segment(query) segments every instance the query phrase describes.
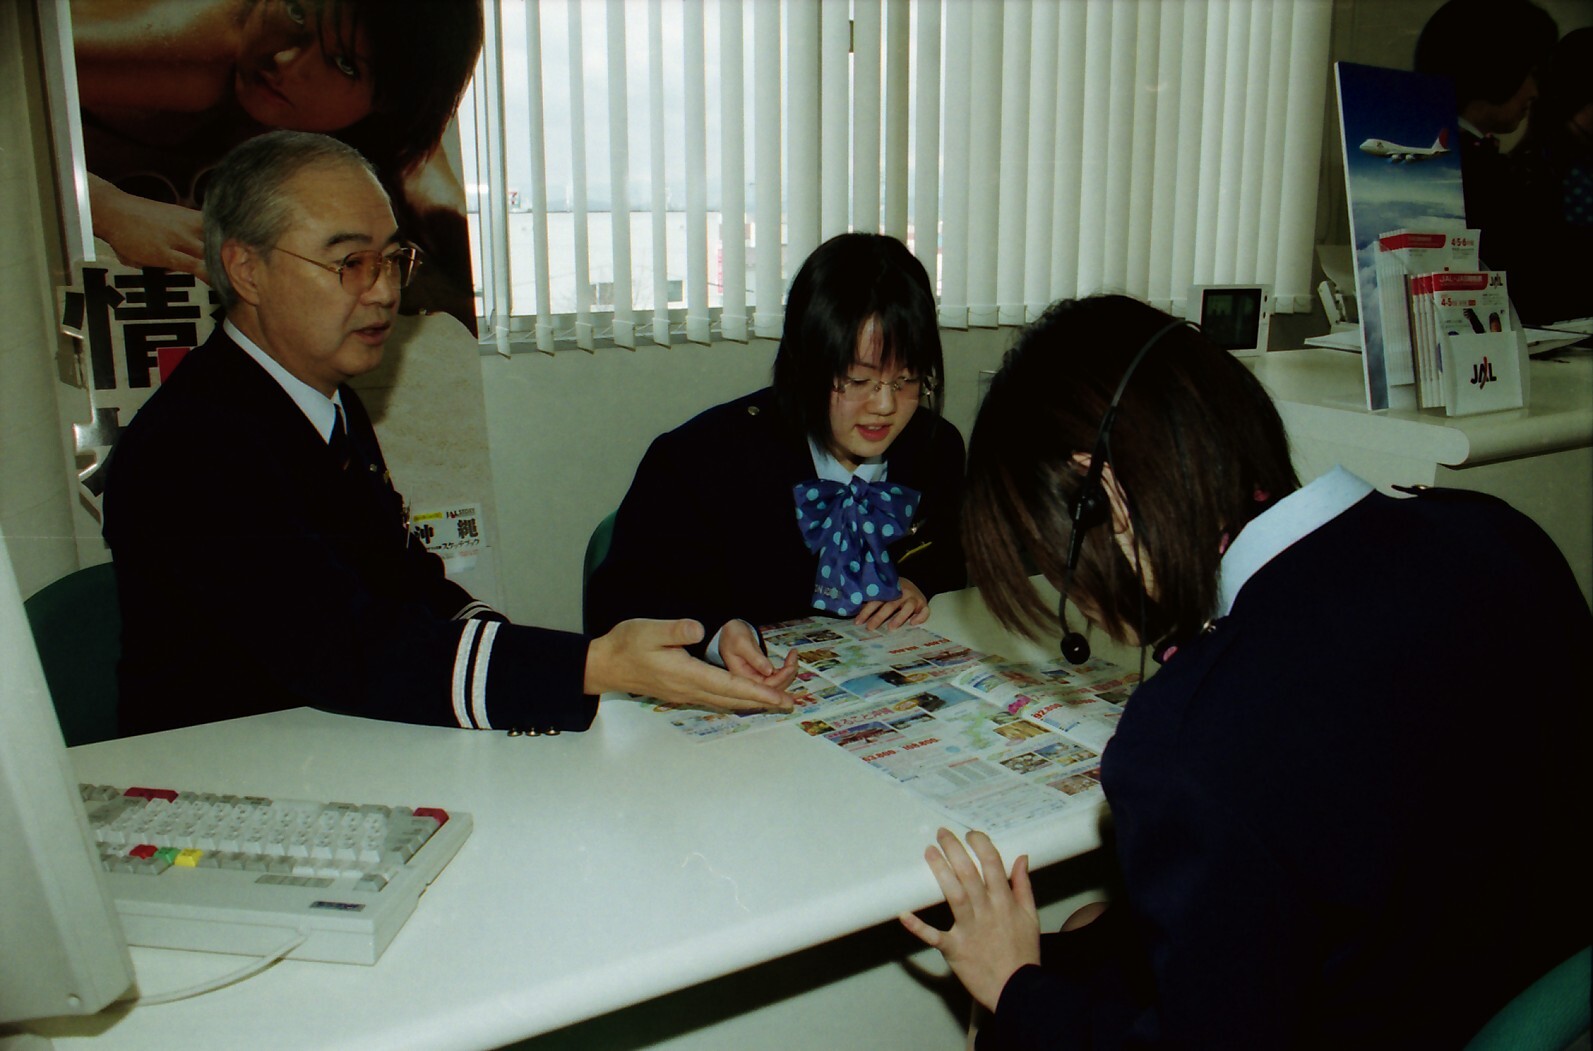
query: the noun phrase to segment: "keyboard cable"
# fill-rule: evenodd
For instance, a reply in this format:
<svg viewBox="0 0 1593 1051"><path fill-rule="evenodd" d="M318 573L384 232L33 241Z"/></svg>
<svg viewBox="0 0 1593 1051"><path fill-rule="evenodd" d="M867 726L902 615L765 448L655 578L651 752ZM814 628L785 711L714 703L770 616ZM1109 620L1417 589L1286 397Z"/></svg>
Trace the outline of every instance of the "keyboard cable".
<svg viewBox="0 0 1593 1051"><path fill-rule="evenodd" d="M151 996L140 995L130 1006L158 1005L191 998L252 977L286 956L308 939L308 932L304 930L295 930L289 939L276 949L236 970L199 984Z"/></svg>

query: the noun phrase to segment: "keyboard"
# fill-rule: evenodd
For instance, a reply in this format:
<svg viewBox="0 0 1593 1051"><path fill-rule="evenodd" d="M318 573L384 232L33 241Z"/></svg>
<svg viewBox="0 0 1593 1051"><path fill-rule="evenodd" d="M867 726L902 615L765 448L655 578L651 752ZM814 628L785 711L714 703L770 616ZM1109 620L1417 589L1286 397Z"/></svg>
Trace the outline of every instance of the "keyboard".
<svg viewBox="0 0 1593 1051"><path fill-rule="evenodd" d="M100 855L104 876L130 944L262 956L280 950L298 931L305 940L286 954L287 958L373 965L414 910L422 893L458 851L473 827L470 814L433 808L304 801L151 788L80 785L80 790Z"/></svg>

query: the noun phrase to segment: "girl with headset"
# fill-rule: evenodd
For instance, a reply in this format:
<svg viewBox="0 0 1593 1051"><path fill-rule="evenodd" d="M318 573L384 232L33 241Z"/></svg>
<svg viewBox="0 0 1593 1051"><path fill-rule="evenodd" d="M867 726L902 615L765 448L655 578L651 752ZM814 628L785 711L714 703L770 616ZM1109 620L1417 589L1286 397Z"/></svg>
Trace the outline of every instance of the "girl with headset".
<svg viewBox="0 0 1593 1051"><path fill-rule="evenodd" d="M1585 660L1593 618L1560 552L1535 524L1493 497L1439 489L1404 498L1381 494L1341 468L1300 487L1277 410L1248 368L1186 325L1124 296L1058 303L1019 339L991 386L972 433L964 527L972 579L1001 623L1035 637L1060 619L1030 583L1038 568L1108 636L1150 648L1162 666L1132 697L1101 763L1122 887L1120 901L1079 910L1060 933L1041 938L1025 857L1008 872L988 836L941 831L925 856L950 905L954 925L944 932L908 913L903 924L942 954L990 1017L980 1029L980 1048L1142 1047L1459 1047L1529 981L1588 944L1593 925L1580 832L1593 822L1587 750L1593 677Z"/></svg>

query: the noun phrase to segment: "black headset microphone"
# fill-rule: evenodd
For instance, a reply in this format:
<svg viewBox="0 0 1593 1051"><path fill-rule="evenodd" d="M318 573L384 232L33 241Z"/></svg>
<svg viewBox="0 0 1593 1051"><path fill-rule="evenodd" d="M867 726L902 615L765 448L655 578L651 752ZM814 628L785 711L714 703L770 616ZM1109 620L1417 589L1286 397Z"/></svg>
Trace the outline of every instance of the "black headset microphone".
<svg viewBox="0 0 1593 1051"><path fill-rule="evenodd" d="M1071 527L1062 588L1059 603L1059 618L1064 632L1059 645L1063 658L1077 666L1090 658L1089 643L1083 634L1069 630L1066 617L1067 599L1074 571L1081 553L1083 534L1107 520L1110 510L1110 502L1102 482L1102 473L1107 460L1110 433L1124 389L1139 364L1156 343L1169 332L1186 326L1195 327L1185 320L1176 320L1161 327L1141 346L1130 361L1111 399L1100 424L1086 475L1070 507Z"/></svg>

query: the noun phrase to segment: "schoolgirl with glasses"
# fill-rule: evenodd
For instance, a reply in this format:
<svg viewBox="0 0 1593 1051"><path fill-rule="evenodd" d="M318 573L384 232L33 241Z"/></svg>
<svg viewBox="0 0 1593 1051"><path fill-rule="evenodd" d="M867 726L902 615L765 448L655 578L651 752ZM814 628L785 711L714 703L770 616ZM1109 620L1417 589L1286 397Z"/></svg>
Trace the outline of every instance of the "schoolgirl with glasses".
<svg viewBox="0 0 1593 1051"><path fill-rule="evenodd" d="M879 234L847 233L825 242L805 261L792 282L771 386L708 410L652 442L616 515L612 547L587 584L587 631L601 631L627 617L690 617L704 624L707 656L744 677L788 683L795 667L776 668L762 650L756 626L810 615L831 615L886 630L927 620L929 597L964 585L963 555L957 536L964 456L962 435L933 408L944 370L932 287L924 267L899 240Z"/></svg>

